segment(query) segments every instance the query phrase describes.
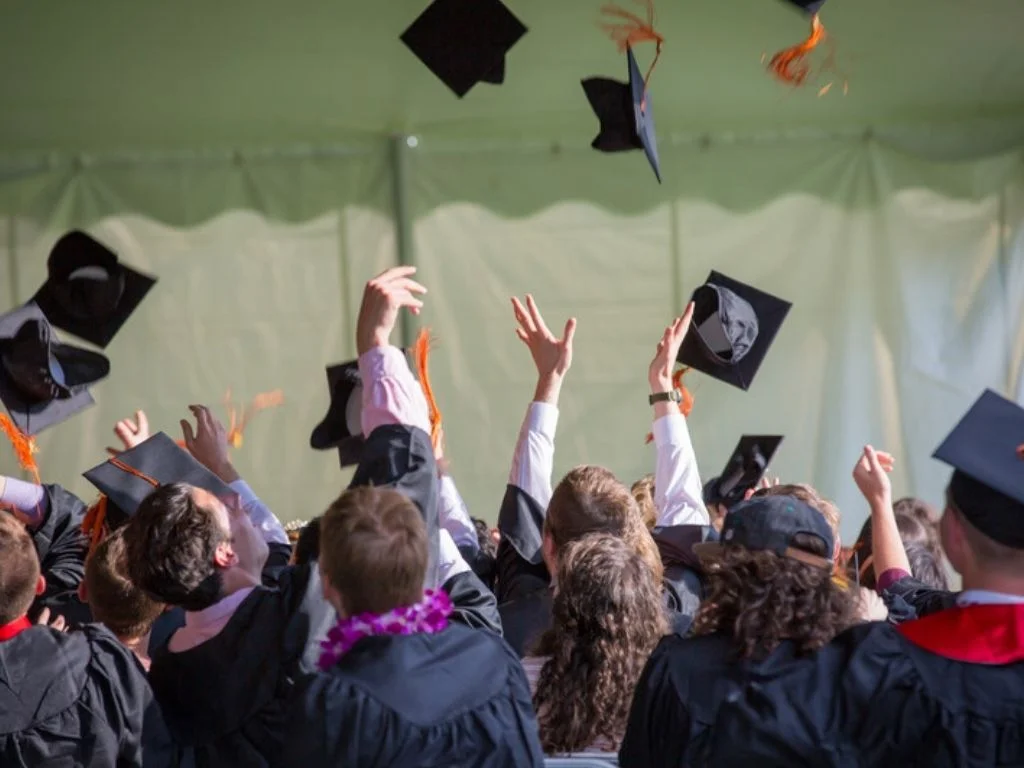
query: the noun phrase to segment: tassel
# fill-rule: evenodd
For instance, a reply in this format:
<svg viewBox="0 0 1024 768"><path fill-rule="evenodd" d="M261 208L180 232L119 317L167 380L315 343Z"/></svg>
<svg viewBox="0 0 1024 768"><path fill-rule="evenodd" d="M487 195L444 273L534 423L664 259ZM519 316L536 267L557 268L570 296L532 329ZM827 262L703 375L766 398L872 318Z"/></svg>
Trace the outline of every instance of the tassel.
<svg viewBox="0 0 1024 768"><path fill-rule="evenodd" d="M0 429L5 435L14 449L20 467L31 474L34 481L37 485L42 485L37 464L34 457L38 450L34 438L26 435L16 426L6 414L0 414Z"/></svg>
<svg viewBox="0 0 1024 768"><path fill-rule="evenodd" d="M244 441L244 432L251 418L258 412L265 409L281 405L284 401L283 391L279 389L257 395L250 402L243 410L240 419L237 410L232 401L232 392L229 388L225 395L225 403L228 409L229 423L227 438L228 444L235 449L241 448Z"/></svg>
<svg viewBox="0 0 1024 768"><path fill-rule="evenodd" d="M673 389L680 392L682 399L679 404L680 412L687 418L693 410L694 400L692 393L685 386L682 381L683 378L690 370L689 366L685 368L681 368L674 372L672 379ZM645 444L650 444L654 441L653 433L648 433L645 440Z"/></svg>
<svg viewBox="0 0 1024 768"><path fill-rule="evenodd" d="M822 43L827 39L827 33L817 14L811 18L811 30L809 36L802 42L781 51L772 56L768 64L768 68L777 78L786 83L795 86L802 86L811 72L811 66L806 61L807 56ZM828 93L828 86L820 94Z"/></svg>
<svg viewBox="0 0 1024 768"><path fill-rule="evenodd" d="M641 43L652 42L656 45L655 55L644 78L644 100L641 105L642 110L645 106L645 102L647 86L662 52L664 37L654 29L655 13L653 0L637 0L638 4L643 5L646 9L646 20L614 4L604 5L601 10L603 14L621 20L616 23L605 22L600 25L618 46L621 54Z"/></svg>
<svg viewBox="0 0 1024 768"><path fill-rule="evenodd" d="M91 554L102 539L106 530L107 497L101 494L96 502L88 509L81 525L81 530L89 539L88 552Z"/></svg>
<svg viewBox="0 0 1024 768"><path fill-rule="evenodd" d="M438 449L441 437L442 415L437 404L429 378L428 363L430 342L429 331L422 328L413 347L413 355L419 381L427 402L431 433L431 440L435 453Z"/></svg>

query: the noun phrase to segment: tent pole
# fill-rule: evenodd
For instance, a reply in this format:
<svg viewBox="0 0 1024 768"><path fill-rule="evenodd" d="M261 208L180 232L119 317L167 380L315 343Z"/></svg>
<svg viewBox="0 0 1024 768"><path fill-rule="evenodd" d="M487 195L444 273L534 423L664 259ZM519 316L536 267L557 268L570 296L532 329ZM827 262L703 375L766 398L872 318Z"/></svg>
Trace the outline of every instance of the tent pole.
<svg viewBox="0 0 1024 768"><path fill-rule="evenodd" d="M410 216L408 196L408 175L409 149L417 145L415 137L396 135L391 138L391 161L393 204L393 217L395 233L397 264L401 266L414 265L414 253L412 223ZM399 316L401 344L403 348L409 349L414 341L413 317L409 311L402 311Z"/></svg>

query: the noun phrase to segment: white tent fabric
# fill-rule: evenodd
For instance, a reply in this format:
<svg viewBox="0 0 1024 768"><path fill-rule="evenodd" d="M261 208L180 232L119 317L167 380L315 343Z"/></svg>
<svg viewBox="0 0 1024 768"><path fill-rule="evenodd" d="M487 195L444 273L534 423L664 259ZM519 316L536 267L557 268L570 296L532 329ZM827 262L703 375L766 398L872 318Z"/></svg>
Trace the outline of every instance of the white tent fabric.
<svg viewBox="0 0 1024 768"><path fill-rule="evenodd" d="M953 164L913 159L874 143L857 141L845 147L689 149L669 158L677 177L702 179L699 189L680 184L663 201L620 213L572 198L510 217L452 194L460 163L473 162L477 178L513 184L517 166L534 184L574 170L572 157L415 155L408 186L411 256L430 292L421 321L438 337L431 361L455 478L475 516L495 519L517 430L534 384L529 355L514 336L509 296L533 292L553 327L573 314L580 318L574 368L564 389L555 474L583 462L605 463L627 483L654 469L653 447L643 445L651 414L646 403L646 368L661 330L712 268L794 301L794 308L752 389L746 394L694 373L688 382L697 400L690 422L703 477L717 473L741 433L785 433L774 471L788 481L810 481L845 510L844 537L852 538L865 515L849 475L859 446L869 442L896 453L895 489L939 503L947 470L929 458L933 448L986 386L1024 396L1024 169L1019 152ZM92 498L79 472L101 460L115 420L143 406L155 426L176 436L188 402L218 403L229 386L238 401L280 386L287 403L255 418L236 457L241 470L283 519L311 518L346 484L334 456L310 451L308 435L328 407L323 366L354 357L353 325L362 283L400 258L395 228L383 202L391 195L386 176L369 172L338 210L291 224L259 214L267 199L298 198L317 168L248 175L246 184L224 184L233 209L192 226L175 227L133 214L108 214L112 190L85 169L65 182L41 186L35 214L0 219L0 261L8 306L27 300L44 277L46 253L63 229L81 222L130 263L162 280L110 349L114 375L96 389L97 407L39 438L42 474ZM754 196L756 204L737 205L737 178L764 185L783 163L790 177L774 197ZM133 186L141 194L167 177L152 171ZM0 472L17 471L9 451L0 448Z"/></svg>

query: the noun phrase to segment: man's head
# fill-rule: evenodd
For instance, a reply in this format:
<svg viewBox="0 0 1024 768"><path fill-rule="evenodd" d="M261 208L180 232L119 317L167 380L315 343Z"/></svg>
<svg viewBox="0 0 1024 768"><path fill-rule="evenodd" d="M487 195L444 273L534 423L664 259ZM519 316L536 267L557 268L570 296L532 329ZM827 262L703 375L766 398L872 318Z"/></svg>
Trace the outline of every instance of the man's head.
<svg viewBox="0 0 1024 768"><path fill-rule="evenodd" d="M640 512L636 501L630 491L608 470L602 467L589 465L575 468L564 477L555 489L549 503L544 527L543 556L550 573L557 573L558 552L564 545L591 533L609 533L623 537L632 518L640 519Z"/></svg>
<svg viewBox="0 0 1024 768"><path fill-rule="evenodd" d="M368 613L382 613L418 602L422 597L428 562L428 545L426 527L421 514L414 503L397 491L383 488L360 487L347 490L330 506L321 519L319 564L325 598L342 617Z"/></svg>
<svg viewBox="0 0 1024 768"><path fill-rule="evenodd" d="M999 591L1015 592L1024 587L1024 548L1018 546L1021 537L1010 538L1009 544L996 540L999 526L992 523L992 519L1007 519L1020 515L1024 520L1024 505L957 471L947 490L946 509L939 524L943 548L951 565L963 578L963 588L993 588L1004 585ZM982 524L987 525L988 533L980 530Z"/></svg>
<svg viewBox="0 0 1024 768"><path fill-rule="evenodd" d="M0 625L4 625L22 617L27 613L36 596L42 594L45 589L45 580L41 574L38 556L31 537L24 525L11 514L0 512Z"/></svg>
<svg viewBox="0 0 1024 768"><path fill-rule="evenodd" d="M655 493L654 474L649 474L634 483L631 489L632 494L638 506L644 523L650 531L657 525L657 510L654 498Z"/></svg>
<svg viewBox="0 0 1024 768"><path fill-rule="evenodd" d="M131 579L156 600L191 611L203 610L239 588L258 584L268 553L267 545L239 503L227 505L208 491L189 485L179 483L159 487L144 500L126 529L125 537Z"/></svg>
<svg viewBox="0 0 1024 768"><path fill-rule="evenodd" d="M153 600L144 592L133 584L128 575L128 564L123 529L119 529L98 544L86 561L85 578L80 588L80 597L89 604L93 619L109 628L118 638L127 643L145 637L150 631L153 624L163 611L163 605Z"/></svg>

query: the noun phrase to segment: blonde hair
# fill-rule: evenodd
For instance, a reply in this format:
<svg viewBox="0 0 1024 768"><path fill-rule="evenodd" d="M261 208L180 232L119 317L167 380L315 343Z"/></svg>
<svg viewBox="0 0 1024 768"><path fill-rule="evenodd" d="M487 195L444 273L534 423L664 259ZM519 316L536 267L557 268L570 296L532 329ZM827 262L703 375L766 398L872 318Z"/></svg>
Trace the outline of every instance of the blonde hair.
<svg viewBox="0 0 1024 768"><path fill-rule="evenodd" d="M638 505L643 521L648 529L653 529L657 523L657 510L654 499L655 490L653 474L648 474L634 483L631 489L632 494Z"/></svg>

